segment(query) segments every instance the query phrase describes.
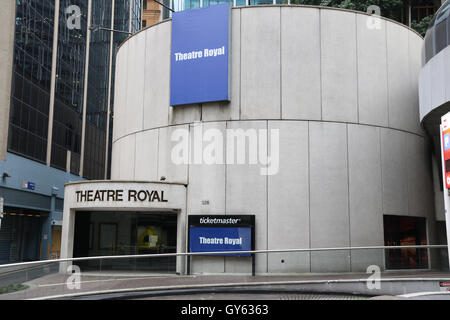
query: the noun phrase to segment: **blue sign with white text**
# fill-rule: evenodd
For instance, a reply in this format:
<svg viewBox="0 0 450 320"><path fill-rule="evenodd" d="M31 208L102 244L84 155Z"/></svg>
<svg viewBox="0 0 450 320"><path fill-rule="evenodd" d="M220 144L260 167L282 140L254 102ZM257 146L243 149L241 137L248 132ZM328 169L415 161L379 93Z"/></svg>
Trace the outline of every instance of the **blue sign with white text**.
<svg viewBox="0 0 450 320"><path fill-rule="evenodd" d="M170 106L197 103L229 100L229 86L230 18L230 3L225 3L207 7L188 10L173 13L172 22L171 72L170 101Z"/></svg>
<svg viewBox="0 0 450 320"><path fill-rule="evenodd" d="M233 251L248 251L252 250L251 241L251 228L238 227L234 228L230 227L219 228L215 227L212 228L208 227L190 227L190 241L189 246L190 252L210 252ZM240 254L230 254L229 255L249 256L252 254L244 253Z"/></svg>

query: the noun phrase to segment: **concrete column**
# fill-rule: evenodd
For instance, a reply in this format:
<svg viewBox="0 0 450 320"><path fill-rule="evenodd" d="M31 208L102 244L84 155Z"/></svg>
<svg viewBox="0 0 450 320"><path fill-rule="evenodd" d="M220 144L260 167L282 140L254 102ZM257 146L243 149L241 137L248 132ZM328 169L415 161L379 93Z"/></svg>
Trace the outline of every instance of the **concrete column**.
<svg viewBox="0 0 450 320"><path fill-rule="evenodd" d="M75 221L75 210L69 208L65 201L64 208L64 216L62 228L61 247L61 252L60 257L61 259L68 258L73 258L73 249ZM68 267L72 265L72 262L61 262L59 265L59 273L66 273Z"/></svg>
<svg viewBox="0 0 450 320"><path fill-rule="evenodd" d="M0 27L2 31L0 34L0 63L3 71L0 75L0 160L5 161L6 159L8 135L11 91L14 45L15 15L15 1L2 1L2 8L0 11Z"/></svg>
<svg viewBox="0 0 450 320"><path fill-rule="evenodd" d="M47 147L46 163L49 167L51 163L51 152L52 142L53 124L54 112L55 90L56 74L57 52L58 43L59 25L59 20L60 0L55 0L54 25L52 56L52 63L51 78L50 93L49 116L48 126Z"/></svg>
<svg viewBox="0 0 450 320"><path fill-rule="evenodd" d="M79 176L83 177L84 161L85 137L86 125L87 96L89 66L90 42L91 29L90 31L91 24L92 6L92 1L90 0L88 2L87 30L86 42L85 63L84 86L83 101L82 124L81 150L80 155L80 165Z"/></svg>

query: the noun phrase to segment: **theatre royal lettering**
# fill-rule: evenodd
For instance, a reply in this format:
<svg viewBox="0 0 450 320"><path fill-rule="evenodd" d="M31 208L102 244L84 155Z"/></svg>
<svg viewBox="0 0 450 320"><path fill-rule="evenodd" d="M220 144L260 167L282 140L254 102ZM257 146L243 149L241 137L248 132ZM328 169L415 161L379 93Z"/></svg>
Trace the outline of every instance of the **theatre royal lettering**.
<svg viewBox="0 0 450 320"><path fill-rule="evenodd" d="M118 189L108 190L92 190L76 191L76 202L104 202L102 201L110 202L108 201L121 202L125 201L132 202L169 202L165 197L164 191L152 190L126 190Z"/></svg>

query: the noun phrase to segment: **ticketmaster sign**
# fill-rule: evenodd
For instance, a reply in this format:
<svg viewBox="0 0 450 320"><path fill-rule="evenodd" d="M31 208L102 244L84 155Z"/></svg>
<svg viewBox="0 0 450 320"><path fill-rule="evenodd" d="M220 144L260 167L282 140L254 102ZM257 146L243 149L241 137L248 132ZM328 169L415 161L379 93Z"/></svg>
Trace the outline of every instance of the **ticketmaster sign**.
<svg viewBox="0 0 450 320"><path fill-rule="evenodd" d="M230 5L226 3L207 7L177 12L173 13L172 26L171 72L170 104L173 106L187 104L229 100L229 78L230 26Z"/></svg>

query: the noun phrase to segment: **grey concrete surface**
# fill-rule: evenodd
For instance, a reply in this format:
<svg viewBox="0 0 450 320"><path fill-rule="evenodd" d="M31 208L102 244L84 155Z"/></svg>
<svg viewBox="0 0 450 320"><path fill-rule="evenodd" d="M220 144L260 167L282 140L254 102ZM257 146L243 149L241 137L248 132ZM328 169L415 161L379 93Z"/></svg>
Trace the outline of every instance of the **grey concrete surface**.
<svg viewBox="0 0 450 320"><path fill-rule="evenodd" d="M25 290L9 294L0 295L0 299L4 300L19 299L33 299L52 298L65 299L76 296L94 298L93 294L106 294L105 297L130 298L132 294L147 295L171 296L177 295L179 299L184 299L183 295L204 294L249 294L254 299L258 299L258 294L267 294L276 300L276 296L309 294L320 295L326 294L374 297L378 299L409 299L406 294L421 292L421 295L414 294L410 299L417 299L424 296L423 292L433 292L439 297L439 281L450 281L450 274L439 272L394 272L390 273L382 273L380 287L372 289L367 286L368 274L305 274L293 276L258 275L254 277L248 276L229 276L223 275L197 276L154 275L142 273L125 273L83 274L80 279L79 288L70 289L67 285L67 281L74 284L68 276L57 273L48 275L23 283L30 287Z"/></svg>
<svg viewBox="0 0 450 320"><path fill-rule="evenodd" d="M438 108L442 105L450 101L450 77L448 76L450 71L450 46L444 49L427 62L420 71L419 83L420 111L420 119L422 120L434 110Z"/></svg>

